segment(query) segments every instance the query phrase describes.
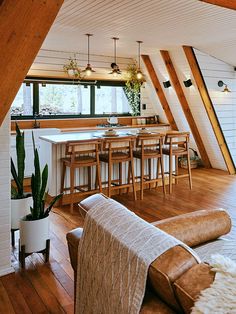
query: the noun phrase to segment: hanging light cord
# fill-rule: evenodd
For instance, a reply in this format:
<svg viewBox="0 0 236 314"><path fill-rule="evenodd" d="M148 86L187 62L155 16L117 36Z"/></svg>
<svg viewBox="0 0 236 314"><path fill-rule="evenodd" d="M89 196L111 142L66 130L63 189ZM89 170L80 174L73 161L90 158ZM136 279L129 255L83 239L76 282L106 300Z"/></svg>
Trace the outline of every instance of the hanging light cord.
<svg viewBox="0 0 236 314"><path fill-rule="evenodd" d="M114 52L115 62L116 64L116 40L118 39L114 38Z"/></svg>
<svg viewBox="0 0 236 314"><path fill-rule="evenodd" d="M141 59L141 45L142 41L137 41L138 45L138 66L140 71L140 65L141 61L140 63Z"/></svg>

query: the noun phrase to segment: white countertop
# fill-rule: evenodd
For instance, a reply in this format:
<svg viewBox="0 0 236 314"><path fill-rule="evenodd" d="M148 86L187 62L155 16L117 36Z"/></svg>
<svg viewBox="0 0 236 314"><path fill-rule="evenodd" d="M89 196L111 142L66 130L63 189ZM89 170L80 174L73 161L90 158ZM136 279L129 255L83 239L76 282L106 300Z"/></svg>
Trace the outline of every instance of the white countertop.
<svg viewBox="0 0 236 314"><path fill-rule="evenodd" d="M63 144L72 141L83 141L90 140L98 138L104 138L104 132L105 130L97 131L83 132L63 133L54 135L50 135L40 136L40 139L49 142L53 144ZM126 130L128 131L122 130L116 130L117 134L121 137L129 136L131 135L136 136L136 134L138 129L134 129L130 130ZM166 129L160 130L162 129L158 128L158 133L166 133ZM152 131L154 131L153 129L152 127Z"/></svg>

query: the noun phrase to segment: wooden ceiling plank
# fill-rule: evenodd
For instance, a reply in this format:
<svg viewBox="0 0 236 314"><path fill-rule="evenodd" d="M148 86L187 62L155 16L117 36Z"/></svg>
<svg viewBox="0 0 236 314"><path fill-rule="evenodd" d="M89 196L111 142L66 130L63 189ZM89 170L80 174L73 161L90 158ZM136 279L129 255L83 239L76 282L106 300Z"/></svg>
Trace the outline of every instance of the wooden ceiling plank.
<svg viewBox="0 0 236 314"><path fill-rule="evenodd" d="M170 125L173 130L178 130L178 128L173 115L169 106L168 102L166 98L159 80L156 73L149 56L147 55L142 55L142 59L145 65L151 80L161 104L166 116L168 121Z"/></svg>
<svg viewBox="0 0 236 314"><path fill-rule="evenodd" d="M168 51L160 50L162 51L160 51L170 77L170 79L175 90L180 103L191 130L196 143L200 153L203 163L206 168L210 168L211 164L207 153L203 142L192 114L187 100L184 93L180 83L175 69L171 59Z"/></svg>
<svg viewBox="0 0 236 314"><path fill-rule="evenodd" d="M199 0L199 1L214 5L230 9L235 10L236 10L236 1L234 0Z"/></svg>
<svg viewBox="0 0 236 314"><path fill-rule="evenodd" d="M221 151L227 167L230 174L235 174L235 168L227 145L221 128L209 94L203 78L202 74L192 47L187 46L183 46L183 49L190 67L199 92L207 113L214 132Z"/></svg>
<svg viewBox="0 0 236 314"><path fill-rule="evenodd" d="M0 75L0 97L1 101L0 110L0 127L18 91L44 40L64 0L33 0L29 1L21 0L16 1L12 0L5 0L1 3L0 10L1 21L0 26L0 66L1 70Z"/></svg>

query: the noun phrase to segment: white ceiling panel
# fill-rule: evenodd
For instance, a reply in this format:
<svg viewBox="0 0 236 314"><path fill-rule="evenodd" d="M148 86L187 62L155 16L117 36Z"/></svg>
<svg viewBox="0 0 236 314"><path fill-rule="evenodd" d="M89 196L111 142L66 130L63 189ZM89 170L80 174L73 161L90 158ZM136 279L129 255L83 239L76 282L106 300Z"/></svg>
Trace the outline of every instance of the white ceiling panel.
<svg viewBox="0 0 236 314"><path fill-rule="evenodd" d="M97 54L113 55L113 44L111 37L116 36L120 38L117 48L117 52L118 56L134 57L137 53L137 48L136 39L145 41L141 48L143 53L154 54L160 49L171 49L183 45L191 45L232 65L236 65L236 11L231 10L204 3L196 0L82 0L65 0L63 5L44 43L43 48L64 51L73 51L85 53L87 45L85 33L92 33L95 35L91 39L91 52Z"/></svg>

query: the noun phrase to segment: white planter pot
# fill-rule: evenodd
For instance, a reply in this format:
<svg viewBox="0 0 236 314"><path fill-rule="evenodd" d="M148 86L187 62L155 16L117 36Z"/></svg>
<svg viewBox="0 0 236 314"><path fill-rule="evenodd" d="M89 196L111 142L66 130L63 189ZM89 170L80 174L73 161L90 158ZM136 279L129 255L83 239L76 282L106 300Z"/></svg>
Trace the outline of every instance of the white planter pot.
<svg viewBox="0 0 236 314"><path fill-rule="evenodd" d="M49 239L49 217L48 217L38 220L31 221L27 221L22 218L20 222L20 246L24 245L25 247L25 253L31 253L41 251L45 249L46 247L46 240Z"/></svg>
<svg viewBox="0 0 236 314"><path fill-rule="evenodd" d="M11 199L11 229L19 229L20 219L30 213L30 206L34 205L33 204L33 201L31 196L23 199Z"/></svg>

